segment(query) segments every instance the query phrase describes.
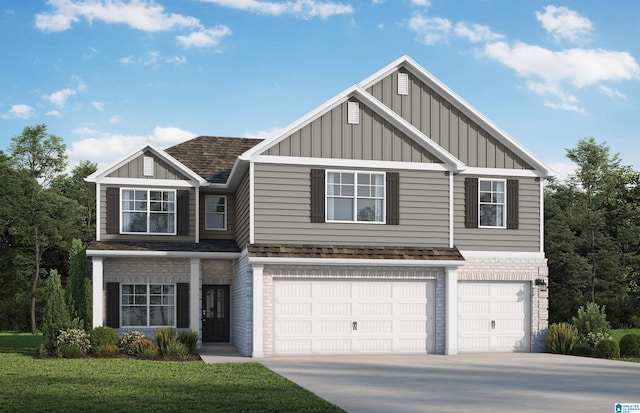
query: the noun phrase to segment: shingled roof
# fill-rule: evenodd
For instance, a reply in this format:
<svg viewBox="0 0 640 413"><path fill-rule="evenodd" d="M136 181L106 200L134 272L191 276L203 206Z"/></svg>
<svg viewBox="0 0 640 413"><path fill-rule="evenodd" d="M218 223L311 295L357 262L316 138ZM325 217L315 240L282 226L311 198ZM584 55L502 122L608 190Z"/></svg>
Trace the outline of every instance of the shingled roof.
<svg viewBox="0 0 640 413"><path fill-rule="evenodd" d="M198 243L190 242L162 242L158 241L154 242L142 241L92 241L86 250L91 251L151 251L174 252L225 252L240 253L240 249L234 240L204 240Z"/></svg>
<svg viewBox="0 0 640 413"><path fill-rule="evenodd" d="M339 259L366 259L395 260L457 261L465 261L463 257L457 248L433 247L389 246L363 246L341 245L316 245L270 244L248 244L249 255L253 257L270 258L306 258Z"/></svg>
<svg viewBox="0 0 640 413"><path fill-rule="evenodd" d="M201 136L166 149L166 152L206 180L210 183L226 183L232 168L238 156L263 141L259 139L202 136Z"/></svg>

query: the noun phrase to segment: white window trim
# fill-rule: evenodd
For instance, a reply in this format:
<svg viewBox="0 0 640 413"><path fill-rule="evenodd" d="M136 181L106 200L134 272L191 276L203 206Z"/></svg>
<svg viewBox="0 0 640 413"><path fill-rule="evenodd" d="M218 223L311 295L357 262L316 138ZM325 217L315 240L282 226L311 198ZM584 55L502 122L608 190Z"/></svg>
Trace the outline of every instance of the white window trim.
<svg viewBox="0 0 640 413"><path fill-rule="evenodd" d="M177 323L177 285L173 283L134 283L120 283L119 300L120 308L119 306L120 318L119 323L121 329L157 328L166 327L176 327ZM146 297L147 325L130 325L124 326L122 318L123 316L122 290L125 285L146 285ZM174 289L173 319L174 321L173 325L152 325L149 323L150 319L149 315L150 299L150 285L159 285L163 286L168 285L172 285Z"/></svg>
<svg viewBox="0 0 640 413"><path fill-rule="evenodd" d="M177 222L178 208L177 191L174 189L151 188L120 187L119 208L119 226L120 234L131 235L177 235ZM122 206L123 202L123 190L143 191L147 191L148 194L147 199L147 232L127 232L123 231L123 210ZM149 193L150 191L161 192L173 192L174 196L174 219L173 225L174 231L165 233L149 232L149 213L150 215L149 204L150 200Z"/></svg>
<svg viewBox="0 0 640 413"><path fill-rule="evenodd" d="M478 179L478 228L499 229L506 229L507 209L507 194L506 179L479 178ZM502 215L503 226L485 226L481 225L480 204L481 206L480 195L481 191L480 189L482 181L496 182L498 181L503 183L504 193L504 199Z"/></svg>
<svg viewBox="0 0 640 413"><path fill-rule="evenodd" d="M387 200L386 187L386 172L380 171L371 171L363 170L359 171L355 170L325 170L325 216L325 222L330 223L344 223L367 224L378 224L376 225L386 224L386 204ZM354 173L354 208L353 212L354 220L330 220L328 217L329 210L328 205L329 196L328 195L328 173ZM357 173L366 174L373 174L382 175L383 179L382 216L382 221L357 221Z"/></svg>
<svg viewBox="0 0 640 413"><path fill-rule="evenodd" d="M228 204L228 196L224 195L207 194L205 197L205 230L212 231L227 231ZM209 227L207 205L208 199L213 197L220 198L224 198L224 206L225 208L223 218L223 228L215 228Z"/></svg>

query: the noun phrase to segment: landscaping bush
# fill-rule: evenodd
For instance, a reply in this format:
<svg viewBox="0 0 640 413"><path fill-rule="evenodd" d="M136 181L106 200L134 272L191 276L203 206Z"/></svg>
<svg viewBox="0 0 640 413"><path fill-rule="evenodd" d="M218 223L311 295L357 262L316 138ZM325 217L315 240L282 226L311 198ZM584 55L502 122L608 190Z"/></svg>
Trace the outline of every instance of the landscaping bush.
<svg viewBox="0 0 640 413"><path fill-rule="evenodd" d="M176 342L177 340L175 336L174 330L170 327L165 327L161 328L158 328L155 333L154 337L154 341L158 348L161 355L167 355L167 351L168 347L172 342Z"/></svg>
<svg viewBox="0 0 640 413"><path fill-rule="evenodd" d="M610 339L606 339L600 341L596 346L594 351L594 355L599 358L607 358L605 359L620 358L620 349L618 345L614 340Z"/></svg>
<svg viewBox="0 0 640 413"><path fill-rule="evenodd" d="M75 345L71 345L71 346L66 347L62 353L63 358L78 358L82 357L85 353L82 349Z"/></svg>
<svg viewBox="0 0 640 413"><path fill-rule="evenodd" d="M87 353L91 347L89 336L84 330L76 329L62 330L55 341L55 347L65 358L68 350L70 354L75 354L75 350L69 350L72 346L76 348L83 354Z"/></svg>
<svg viewBox="0 0 640 413"><path fill-rule="evenodd" d="M608 339L612 339L612 335L608 333L598 332L589 332L584 336L580 336L580 342L589 345L593 350L597 344L602 340Z"/></svg>
<svg viewBox="0 0 640 413"><path fill-rule="evenodd" d="M113 328L104 326L100 326L93 329L89 332L90 339L92 347L95 349L100 346L105 345L109 345L118 346L120 339L118 335Z"/></svg>
<svg viewBox="0 0 640 413"><path fill-rule="evenodd" d="M164 352L162 355L170 357L184 358L190 354L188 349L189 348L175 338L168 343Z"/></svg>
<svg viewBox="0 0 640 413"><path fill-rule="evenodd" d="M192 354L195 350L197 346L199 337L197 332L189 331L181 331L177 333L177 340L186 346L189 354Z"/></svg>
<svg viewBox="0 0 640 413"><path fill-rule="evenodd" d="M585 343L577 343L573 348L572 353L573 355L580 356L592 356L593 354L593 349L589 344Z"/></svg>
<svg viewBox="0 0 640 413"><path fill-rule="evenodd" d="M548 330L546 340L547 349L552 353L561 354L570 354L578 340L578 330L572 325L568 323L557 323L551 325Z"/></svg>
<svg viewBox="0 0 640 413"><path fill-rule="evenodd" d="M135 341L130 344L130 353L131 355L145 359L155 359L158 355L158 347L154 343L154 342L146 338L142 338Z"/></svg>
<svg viewBox="0 0 640 413"><path fill-rule="evenodd" d="M640 358L640 334L627 334L621 338L619 343L620 353L621 357L627 357Z"/></svg>
<svg viewBox="0 0 640 413"><path fill-rule="evenodd" d="M131 354L131 344L140 339L146 338L144 334L140 331L135 330L124 333L120 339L119 346L120 344L120 349L123 353L127 354Z"/></svg>
<svg viewBox="0 0 640 413"><path fill-rule="evenodd" d="M587 303L587 305L579 307L577 317L572 318L573 324L577 329L578 331L580 342L588 343L594 347L600 340L610 338L611 329L609 324L606 319L605 306L601 306L595 303Z"/></svg>
<svg viewBox="0 0 640 413"><path fill-rule="evenodd" d="M120 352L118 346L113 344L100 344L96 346L92 346L92 350L94 354L98 357L112 357L118 355Z"/></svg>
<svg viewBox="0 0 640 413"><path fill-rule="evenodd" d="M65 301L60 276L56 270L51 270L47 283L46 296L46 303L44 309L43 320L41 328L43 333L44 340L43 351L51 353L55 351L56 347L56 340L61 331L68 329L71 321Z"/></svg>

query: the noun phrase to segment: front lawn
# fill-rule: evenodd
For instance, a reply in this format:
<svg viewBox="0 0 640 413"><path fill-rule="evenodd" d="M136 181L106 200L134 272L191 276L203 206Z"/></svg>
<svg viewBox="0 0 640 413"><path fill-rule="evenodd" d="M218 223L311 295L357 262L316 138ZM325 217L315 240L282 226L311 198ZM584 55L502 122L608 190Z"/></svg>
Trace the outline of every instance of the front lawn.
<svg viewBox="0 0 640 413"><path fill-rule="evenodd" d="M151 411L155 413L184 411L213 412L253 412L257 411L282 412L302 411L307 412L342 412L338 408L257 363L208 365L198 361L183 362L155 361L116 358L112 359L35 359L33 355L42 338L26 334L0 333L0 409L4 412L76 412L80 411L105 412L120 412Z"/></svg>
<svg viewBox="0 0 640 413"><path fill-rule="evenodd" d="M640 335L640 328L637 328L633 329L617 329L611 330L611 335L613 339L617 342L619 342L622 337L628 334L636 334Z"/></svg>

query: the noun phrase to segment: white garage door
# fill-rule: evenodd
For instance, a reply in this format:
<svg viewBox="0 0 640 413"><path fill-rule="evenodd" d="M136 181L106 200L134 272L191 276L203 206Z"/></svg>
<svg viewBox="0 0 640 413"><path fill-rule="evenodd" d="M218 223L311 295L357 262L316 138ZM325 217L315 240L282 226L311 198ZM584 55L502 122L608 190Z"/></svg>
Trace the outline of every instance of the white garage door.
<svg viewBox="0 0 640 413"><path fill-rule="evenodd" d="M458 282L458 346L460 352L506 352L529 351L530 314L530 306L529 283L525 282L504 283L494 282Z"/></svg>
<svg viewBox="0 0 640 413"><path fill-rule="evenodd" d="M274 280L273 302L274 316L274 354L339 354L362 353L435 353L435 281L406 282L396 281Z"/></svg>

